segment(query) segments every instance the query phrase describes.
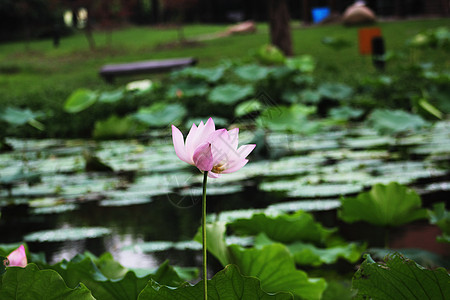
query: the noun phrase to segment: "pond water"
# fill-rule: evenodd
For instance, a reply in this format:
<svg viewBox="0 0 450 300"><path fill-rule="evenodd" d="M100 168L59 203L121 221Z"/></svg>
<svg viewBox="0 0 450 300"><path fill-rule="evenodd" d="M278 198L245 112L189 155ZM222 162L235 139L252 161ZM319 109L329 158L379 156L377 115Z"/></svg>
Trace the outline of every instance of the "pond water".
<svg viewBox="0 0 450 300"><path fill-rule="evenodd" d="M68 259L87 250L99 255L108 250L124 266L132 268L155 268L168 258L173 266L201 266L200 244L191 241L200 226L201 208L200 201L202 176L198 171L177 159L167 130L142 139L121 141L57 140L32 140L8 139L15 151L0 154L0 202L1 208L0 231L0 243L27 242L32 252L44 252L49 263L55 263L63 258ZM373 130L361 127L342 129L312 136L304 136L282 133L267 133L263 142L256 147L267 151L256 151L249 164L239 171L208 182L208 212L211 219L226 220L249 217L258 211L276 215L301 209L313 212L316 219L328 227L337 226L342 236L349 240L370 240L371 245L382 247L384 236L382 230L368 225L352 226L338 220L336 214L341 196L355 195L377 183L397 182L409 185L418 191L426 208L437 202L446 202L450 195L449 159L450 155L450 122L439 122L434 127L399 138L378 135ZM395 247L422 247L439 254L448 254L448 248L434 242L435 228L427 232L429 239L425 240L422 233L429 226L427 222L417 222L413 225L396 229L391 239ZM96 158L110 166L114 172L85 172L85 161L92 161ZM254 138L254 134L248 131L240 134L245 144ZM230 238L229 243L250 244L252 239ZM213 259L210 268L219 268Z"/></svg>

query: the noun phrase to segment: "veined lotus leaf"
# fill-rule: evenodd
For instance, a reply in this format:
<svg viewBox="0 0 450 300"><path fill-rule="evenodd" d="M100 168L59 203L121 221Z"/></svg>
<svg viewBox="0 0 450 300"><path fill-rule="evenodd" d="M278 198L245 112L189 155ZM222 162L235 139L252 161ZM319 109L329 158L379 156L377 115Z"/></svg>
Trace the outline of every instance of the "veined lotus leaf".
<svg viewBox="0 0 450 300"><path fill-rule="evenodd" d="M243 234L256 235L260 233L265 233L270 239L284 243L290 243L300 241L318 243L322 243L336 230L324 228L320 223L314 221L313 217L310 213L299 211L291 215L284 214L273 217L262 214L255 214L249 219L240 219L232 222L228 225L236 231Z"/></svg>
<svg viewBox="0 0 450 300"><path fill-rule="evenodd" d="M284 300L293 299L291 294L284 292L273 294L269 294L263 291L260 286L260 281L254 277L243 276L239 271L238 267L234 265L228 265L221 271L216 274L212 279L208 280L208 299L215 300L223 299L232 300L244 299L249 300L269 299L278 300ZM175 289L164 286L152 280L144 289L139 296L138 300L145 300L149 299L156 300L172 300L195 299L203 299L203 280L194 286L187 284L187 283Z"/></svg>
<svg viewBox="0 0 450 300"><path fill-rule="evenodd" d="M445 203L441 202L443 203L438 203L433 206L433 210L428 211L430 223L433 224L437 225L442 231L442 236L438 236L437 239L440 242L450 243L450 214L445 208Z"/></svg>
<svg viewBox="0 0 450 300"><path fill-rule="evenodd" d="M210 93L208 98L210 102L220 104L229 104L227 105L233 104L250 96L254 93L253 87L249 85L239 85L230 83L230 84L219 85L213 89Z"/></svg>
<svg viewBox="0 0 450 300"><path fill-rule="evenodd" d="M422 267L412 260L406 259L398 254L394 254L385 258L385 263L377 263L368 255L358 270L353 277L352 288L358 291L356 299L390 299L394 300L403 299L448 299L450 292L449 275L445 269L441 268L434 270L429 270Z"/></svg>
<svg viewBox="0 0 450 300"><path fill-rule="evenodd" d="M384 226L397 226L411 222L418 219L422 219L427 217L427 210L421 208L421 200L419 195L413 190L396 182L392 182L386 185L380 184L374 185L370 191L360 193L356 198L341 198L342 205L339 213L339 217L346 222L351 223L358 221L364 221L375 225Z"/></svg>
<svg viewBox="0 0 450 300"><path fill-rule="evenodd" d="M184 106L177 104L156 103L148 107L141 108L134 114L134 118L147 125L157 127L161 127L166 126L170 124L178 124L183 119L187 112Z"/></svg>
<svg viewBox="0 0 450 300"><path fill-rule="evenodd" d="M95 299L86 286L82 283L77 283L77 285L74 289L68 288L63 279L58 273L53 270L41 270L34 264L28 264L26 268L14 267L9 268L1 278L2 282L0 289L0 299L57 299L80 300L91 300Z"/></svg>
<svg viewBox="0 0 450 300"><path fill-rule="evenodd" d="M376 109L371 114L368 119L368 123L373 126L376 130L382 134L398 134L403 133L409 131L414 131L420 129L428 124L426 121L422 119L419 115L415 115L404 111L398 110Z"/></svg>
<svg viewBox="0 0 450 300"><path fill-rule="evenodd" d="M254 64L250 65L246 65L235 68L234 71L240 78L245 80L248 81L259 81L265 79L268 75L270 71L271 70L267 67Z"/></svg>
<svg viewBox="0 0 450 300"><path fill-rule="evenodd" d="M64 110L69 113L77 113L82 111L93 105L97 101L98 97L98 93L97 92L81 88L83 89L78 89L73 92L67 99L64 105Z"/></svg>

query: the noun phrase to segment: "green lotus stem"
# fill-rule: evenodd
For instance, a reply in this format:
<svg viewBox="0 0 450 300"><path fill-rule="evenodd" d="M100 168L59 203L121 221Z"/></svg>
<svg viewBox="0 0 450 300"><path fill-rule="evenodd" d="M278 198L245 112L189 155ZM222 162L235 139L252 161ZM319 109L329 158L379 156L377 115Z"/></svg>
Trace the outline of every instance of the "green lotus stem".
<svg viewBox="0 0 450 300"><path fill-rule="evenodd" d="M206 232L206 189L208 172L206 171L204 172L203 185L202 206L202 237L203 259L203 272L204 292L204 300L207 300L207 253Z"/></svg>

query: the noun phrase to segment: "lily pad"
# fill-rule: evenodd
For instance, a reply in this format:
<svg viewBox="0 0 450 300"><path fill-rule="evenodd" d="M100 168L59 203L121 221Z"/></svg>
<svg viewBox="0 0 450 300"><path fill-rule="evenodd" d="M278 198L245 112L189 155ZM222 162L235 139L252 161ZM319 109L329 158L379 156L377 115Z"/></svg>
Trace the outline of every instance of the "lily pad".
<svg viewBox="0 0 450 300"><path fill-rule="evenodd" d="M254 94L254 90L252 86L248 85L239 85L229 83L231 84L220 85L214 88L209 94L208 99L211 103L224 104L229 104L227 105L233 104L250 96Z"/></svg>
<svg viewBox="0 0 450 300"><path fill-rule="evenodd" d="M301 105L293 105L289 107L283 106L270 107L263 111L256 121L259 126L276 131L287 131L301 133L314 133L318 131L320 127L320 123L306 119L308 115L315 112L315 107L309 107Z"/></svg>
<svg viewBox="0 0 450 300"><path fill-rule="evenodd" d="M77 228L63 228L51 230L40 231L28 234L24 236L24 240L28 242L59 242L66 241L81 240L89 238L97 238L111 233L110 229L102 227L81 227Z"/></svg>
<svg viewBox="0 0 450 300"><path fill-rule="evenodd" d="M318 87L318 91L322 96L330 99L341 100L349 100L352 96L354 92L353 88L348 85L340 83L323 83Z"/></svg>
<svg viewBox="0 0 450 300"><path fill-rule="evenodd" d="M324 211L335 210L341 206L341 202L336 199L322 199L320 200L309 200L297 201L285 202L274 204L268 206L268 210L272 210L286 212L295 212L299 210L306 211Z"/></svg>
<svg viewBox="0 0 450 300"><path fill-rule="evenodd" d="M235 113L234 113L236 117L241 117L248 114L259 111L263 108L263 106L260 101L256 99L252 99L241 103L237 105L235 109Z"/></svg>
<svg viewBox="0 0 450 300"><path fill-rule="evenodd" d="M123 99L125 95L123 89L117 89L119 90L107 91L103 91L99 96L98 100L99 102L108 103L114 103L119 101Z"/></svg>
<svg viewBox="0 0 450 300"><path fill-rule="evenodd" d="M285 62L286 66L289 68L300 71L301 72L308 73L313 72L316 66L316 63L313 57L309 55L302 55L302 56L287 58Z"/></svg>
<svg viewBox="0 0 450 300"><path fill-rule="evenodd" d="M179 81L175 83L171 86L169 88L166 95L169 98L178 98L202 96L206 95L208 93L209 89L208 85L204 82Z"/></svg>
<svg viewBox="0 0 450 300"><path fill-rule="evenodd" d="M378 131L383 134L397 134L404 133L410 131L414 131L422 128L427 125L427 122L420 117L419 115L415 115L404 111L398 110L376 109L371 114L368 119L368 123L372 126Z"/></svg>
<svg viewBox="0 0 450 300"><path fill-rule="evenodd" d="M0 112L0 119L12 125L17 126L23 125L27 123L32 126L39 130L44 130L44 125L36 120L36 119L44 117L44 114L40 112L34 112L29 109L21 109L13 107L7 107L4 111Z"/></svg>
<svg viewBox="0 0 450 300"><path fill-rule="evenodd" d="M342 198L342 207L339 213L339 217L346 222L351 223L358 221L364 221L375 225L386 226L397 226L411 222L418 219L422 219L427 217L427 211L421 208L421 201L420 197L415 191L395 182L386 185L378 184L374 185L370 191L361 193L355 198Z"/></svg>

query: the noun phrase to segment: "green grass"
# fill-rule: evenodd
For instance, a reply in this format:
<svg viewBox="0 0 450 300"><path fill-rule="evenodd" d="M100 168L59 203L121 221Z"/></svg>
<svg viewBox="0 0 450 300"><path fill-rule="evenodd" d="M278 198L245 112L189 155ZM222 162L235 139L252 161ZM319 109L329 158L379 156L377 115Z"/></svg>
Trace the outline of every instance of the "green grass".
<svg viewBox="0 0 450 300"><path fill-rule="evenodd" d="M235 36L206 40L188 46L161 46L177 40L177 28L149 27L130 27L114 31L108 44L108 32L95 32L97 50L90 51L84 34L79 34L62 38L59 48L53 48L51 40L33 41L26 46L24 42L9 43L0 45L0 108L8 105L25 106L35 110L59 110L66 98L74 89L82 87L94 89L108 89L112 88L99 77L98 70L103 64L144 60L192 56L198 58L200 67L212 66L224 59L232 59L249 61L256 50L269 41L267 24L258 24L257 34ZM358 54L357 41L358 28L336 25L318 26L305 28L295 25L292 31L295 55L310 54L317 60L317 69L314 75L321 81L336 81L354 84L362 77L375 73L370 57L362 57ZM431 28L448 25L448 19L432 19L428 20L385 22L377 24L382 30L387 50L400 51L405 49L405 41L415 34ZM189 39L217 33L227 29L222 25L189 25L184 28L185 36ZM440 68L449 68L449 57L444 51L423 51L415 54L418 58L438 62ZM346 39L352 43L350 47L340 51L336 51L322 44L321 39L326 36ZM115 85L125 84L131 78L120 78ZM388 65L387 72L395 72L396 63Z"/></svg>

